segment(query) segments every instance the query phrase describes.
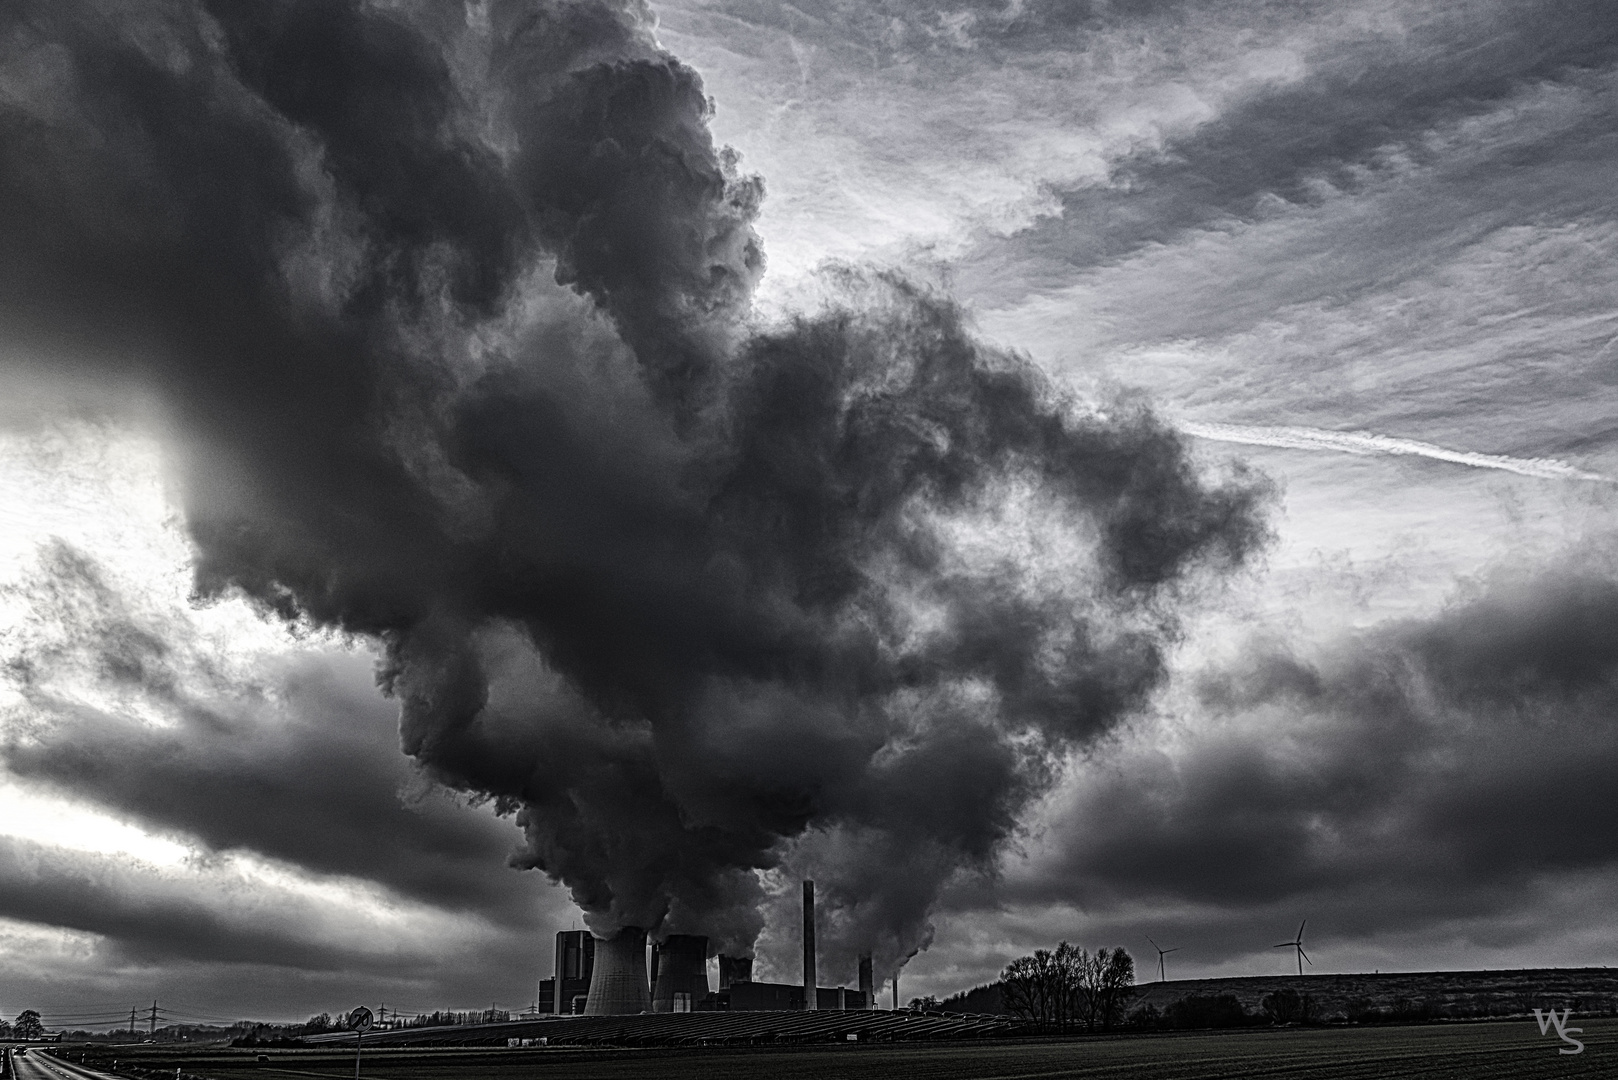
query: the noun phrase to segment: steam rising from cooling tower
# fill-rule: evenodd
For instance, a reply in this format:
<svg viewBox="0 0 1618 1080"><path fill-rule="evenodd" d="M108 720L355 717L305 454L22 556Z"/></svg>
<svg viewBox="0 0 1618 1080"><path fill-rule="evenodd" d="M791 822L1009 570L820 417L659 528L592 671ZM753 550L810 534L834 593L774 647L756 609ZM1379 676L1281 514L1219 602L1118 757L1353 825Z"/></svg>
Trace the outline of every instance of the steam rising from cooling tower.
<svg viewBox="0 0 1618 1080"><path fill-rule="evenodd" d="M762 870L820 882L822 970L850 970L865 951L885 975L926 942L937 892L954 874L986 872L1067 751L1105 732L1153 691L1192 575L1241 563L1262 539L1263 484L1247 476L1205 482L1176 436L1137 401L1074 401L1021 358L975 340L951 302L892 276L842 272L827 310L758 331L744 322L764 258L752 228L763 187L711 140L701 79L657 46L644 5L583 0L360 1L11 0L0 16L0 346L53 365L9 378L114 378L162 397L204 597L238 589L278 614L367 636L386 651L381 684L400 701L403 748L434 778L514 814L527 840L517 861L566 883L597 934L708 934L722 953L749 956L761 925Z"/></svg>

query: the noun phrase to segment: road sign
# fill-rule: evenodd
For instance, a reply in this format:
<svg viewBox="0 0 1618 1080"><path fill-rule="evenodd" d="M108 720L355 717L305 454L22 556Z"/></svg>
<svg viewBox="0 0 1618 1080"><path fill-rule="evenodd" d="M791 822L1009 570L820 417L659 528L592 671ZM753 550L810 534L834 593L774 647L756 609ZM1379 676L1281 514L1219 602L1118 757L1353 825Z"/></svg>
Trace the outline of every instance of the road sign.
<svg viewBox="0 0 1618 1080"><path fill-rule="evenodd" d="M359 1032L367 1031L373 1024L373 1014L368 1008L363 1006L354 1009L347 1017L347 1029Z"/></svg>

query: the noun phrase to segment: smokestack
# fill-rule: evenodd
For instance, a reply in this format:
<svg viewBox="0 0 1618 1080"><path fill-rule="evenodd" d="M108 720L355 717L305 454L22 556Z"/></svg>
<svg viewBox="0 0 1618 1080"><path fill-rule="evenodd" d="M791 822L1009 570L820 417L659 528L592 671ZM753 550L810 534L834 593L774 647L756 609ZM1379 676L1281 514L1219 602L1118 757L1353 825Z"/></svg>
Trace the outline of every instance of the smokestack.
<svg viewBox="0 0 1618 1080"><path fill-rule="evenodd" d="M584 1015L610 1015L635 1014L649 1011L651 1005L646 972L646 931L637 927L625 927L611 939L596 939L593 970Z"/></svg>
<svg viewBox="0 0 1618 1080"><path fill-rule="evenodd" d="M816 951L814 909L814 882L806 879L803 883L803 974L805 993L805 1009L812 1011L817 1010Z"/></svg>
<svg viewBox="0 0 1618 1080"><path fill-rule="evenodd" d="M873 962L871 953L864 953L858 957L858 988L863 997L864 1009L875 1009L873 970Z"/></svg>
<svg viewBox="0 0 1618 1080"><path fill-rule="evenodd" d="M894 1011L899 1011L899 979L897 971L892 979L892 1007Z"/></svg>
<svg viewBox="0 0 1618 1080"><path fill-rule="evenodd" d="M753 958L721 955L717 958L719 962L719 987L721 991L728 989L733 983L750 982Z"/></svg>
<svg viewBox="0 0 1618 1080"><path fill-rule="evenodd" d="M706 965L708 937L699 935L671 935L659 946L652 1000L653 1013L690 1012L709 992Z"/></svg>

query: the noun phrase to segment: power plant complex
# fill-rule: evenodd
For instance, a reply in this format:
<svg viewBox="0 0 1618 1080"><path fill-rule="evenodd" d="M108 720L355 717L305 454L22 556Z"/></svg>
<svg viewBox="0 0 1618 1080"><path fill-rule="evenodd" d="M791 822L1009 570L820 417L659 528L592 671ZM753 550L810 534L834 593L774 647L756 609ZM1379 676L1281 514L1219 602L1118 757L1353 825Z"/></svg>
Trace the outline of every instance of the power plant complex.
<svg viewBox="0 0 1618 1080"><path fill-rule="evenodd" d="M894 977L894 1011L877 1010L871 954L858 956L858 988L818 986L814 883L803 881L803 960L801 984L754 981L752 957L710 954L707 936L672 934L653 944L644 928L625 927L605 939L583 929L558 932L553 975L540 981L539 1015L486 1022L305 1035L299 1041L314 1045L338 1042L371 1046L496 1046L515 1047L732 1046L979 1039L1021 1036L1032 1031L1027 1022L1013 1016L957 1014L918 1009L898 1009L898 978ZM710 983L710 959L717 960L717 988Z"/></svg>
<svg viewBox="0 0 1618 1080"><path fill-rule="evenodd" d="M874 1007L873 967L870 954L859 957L857 989L821 987L817 984L814 882L803 881L803 983L795 984L753 982L751 958L719 955L717 990L709 985L707 936L674 934L651 947L648 975L648 941L645 929L627 926L610 938L597 938L586 930L563 931L556 935L554 975L540 982L539 1008L541 1012L590 1016L727 1011L866 1010Z"/></svg>

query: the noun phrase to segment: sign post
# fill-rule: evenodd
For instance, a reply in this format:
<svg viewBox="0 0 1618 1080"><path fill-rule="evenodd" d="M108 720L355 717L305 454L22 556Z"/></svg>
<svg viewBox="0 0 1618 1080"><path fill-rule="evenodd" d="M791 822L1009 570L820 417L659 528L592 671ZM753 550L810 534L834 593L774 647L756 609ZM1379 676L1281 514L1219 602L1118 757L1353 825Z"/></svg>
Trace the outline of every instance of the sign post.
<svg viewBox="0 0 1618 1080"><path fill-rule="evenodd" d="M360 1080L360 1066L361 1042L363 1033L372 1026L373 1015L367 1007L361 1006L351 1011L347 1018L347 1027L356 1033L356 1039L355 1080Z"/></svg>

